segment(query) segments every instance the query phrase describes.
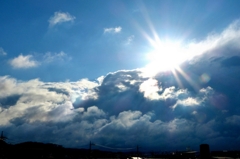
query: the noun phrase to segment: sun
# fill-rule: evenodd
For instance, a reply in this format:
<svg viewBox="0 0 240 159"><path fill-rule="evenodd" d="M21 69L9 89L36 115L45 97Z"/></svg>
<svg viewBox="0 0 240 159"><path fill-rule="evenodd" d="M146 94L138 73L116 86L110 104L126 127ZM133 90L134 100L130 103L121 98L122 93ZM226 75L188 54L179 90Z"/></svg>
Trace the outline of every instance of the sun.
<svg viewBox="0 0 240 159"><path fill-rule="evenodd" d="M157 45L152 52L147 53L147 57L149 60L150 61L150 65L152 65L156 67L156 69L163 70L165 70L172 69L178 65L182 62L184 58L183 54L183 50L180 44L175 42L162 42Z"/></svg>
<svg viewBox="0 0 240 159"><path fill-rule="evenodd" d="M146 55L146 57L149 62L145 67L145 71L151 74L156 74L157 72L164 71L172 70L179 66L182 62L186 60L188 57L186 49L182 44L181 41L172 41L168 40L162 41L158 40L156 41L152 41L153 48L152 51L148 52Z"/></svg>

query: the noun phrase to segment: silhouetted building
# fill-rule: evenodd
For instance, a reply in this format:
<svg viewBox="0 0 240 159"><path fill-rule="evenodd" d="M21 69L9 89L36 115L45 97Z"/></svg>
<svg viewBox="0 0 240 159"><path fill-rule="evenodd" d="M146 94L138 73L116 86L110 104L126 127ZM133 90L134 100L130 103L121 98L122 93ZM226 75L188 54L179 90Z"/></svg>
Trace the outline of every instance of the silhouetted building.
<svg viewBox="0 0 240 159"><path fill-rule="evenodd" d="M211 157L210 154L210 149L208 144L201 144L200 147L200 158L203 159L209 159Z"/></svg>

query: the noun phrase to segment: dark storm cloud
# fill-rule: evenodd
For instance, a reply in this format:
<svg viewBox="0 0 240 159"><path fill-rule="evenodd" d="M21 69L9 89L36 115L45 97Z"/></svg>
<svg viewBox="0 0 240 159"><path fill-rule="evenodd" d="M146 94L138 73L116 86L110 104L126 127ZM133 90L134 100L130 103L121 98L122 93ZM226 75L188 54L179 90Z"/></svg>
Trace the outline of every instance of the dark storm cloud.
<svg viewBox="0 0 240 159"><path fill-rule="evenodd" d="M74 82L43 82L37 79L26 81L22 81L6 76L0 77L0 129L7 132L8 137L16 142L33 140L31 141L51 142L70 147L86 146L90 140L98 144L113 147L134 147L138 144L146 150L154 149L157 150L184 150L189 146L197 150L200 143L209 143L212 149L233 149L240 144L240 137L238 132L240 131L240 111L239 107L240 103L240 66L238 68L240 47L237 44L240 38L240 28L238 23L234 23L221 34L208 37L207 39L194 45L202 51L196 56L182 64L176 72L160 72L154 76L146 76L142 69L130 70L122 70L110 73L102 77L95 81L84 79ZM232 147L229 147L227 143L231 143Z"/></svg>

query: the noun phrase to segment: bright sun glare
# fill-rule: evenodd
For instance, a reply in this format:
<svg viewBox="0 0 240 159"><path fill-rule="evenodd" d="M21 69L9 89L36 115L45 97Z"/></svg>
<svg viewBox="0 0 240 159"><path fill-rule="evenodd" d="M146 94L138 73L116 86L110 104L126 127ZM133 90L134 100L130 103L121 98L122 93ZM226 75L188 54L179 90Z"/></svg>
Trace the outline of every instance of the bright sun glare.
<svg viewBox="0 0 240 159"><path fill-rule="evenodd" d="M155 41L150 41L153 46L153 51L147 53L146 57L149 61L149 64L144 68L147 73L148 71L148 74L156 74L157 72L164 71L172 70L179 66L182 62L188 59L188 54L186 48L180 43L182 42L167 41L163 41L157 40Z"/></svg>
<svg viewBox="0 0 240 159"><path fill-rule="evenodd" d="M160 39L155 33L155 38L154 40L152 39L148 36L146 36L148 40L151 44L153 49L152 50L154 51L151 51L146 54L146 58L148 59L149 63L142 69L143 73L142 75L148 77L152 77L159 73L159 72L170 71L172 72L179 86L182 86L182 83L178 76L178 73L182 75L193 87L195 90L199 90L198 85L181 69L180 64L186 61L191 59L195 56L204 52L206 48L213 46L211 45L207 45L203 43L198 44L192 43L185 44L181 41L165 40L160 40Z"/></svg>

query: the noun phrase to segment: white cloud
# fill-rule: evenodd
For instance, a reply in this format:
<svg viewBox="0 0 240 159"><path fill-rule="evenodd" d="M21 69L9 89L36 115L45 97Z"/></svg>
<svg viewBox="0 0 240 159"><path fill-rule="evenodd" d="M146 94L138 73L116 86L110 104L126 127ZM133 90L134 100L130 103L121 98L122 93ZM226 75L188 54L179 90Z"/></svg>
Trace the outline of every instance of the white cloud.
<svg viewBox="0 0 240 159"><path fill-rule="evenodd" d="M97 78L98 83L101 85L104 79L104 76L101 76Z"/></svg>
<svg viewBox="0 0 240 159"><path fill-rule="evenodd" d="M125 127L129 127L133 126L136 122L142 115L143 114L139 111L133 111L135 112L129 111L125 111L120 113L119 112L118 121L119 119L124 126Z"/></svg>
<svg viewBox="0 0 240 159"><path fill-rule="evenodd" d="M144 93L144 97L150 100L156 100L160 99L161 96L157 93L160 91L162 91L162 88L158 86L158 81L155 79L151 79L151 78L147 80L142 83L139 88L139 91Z"/></svg>
<svg viewBox="0 0 240 159"><path fill-rule="evenodd" d="M44 61L48 63L55 61L63 61L68 59L72 59L69 57L68 56L68 55L62 51L58 53L54 53L48 52L44 55Z"/></svg>
<svg viewBox="0 0 240 159"><path fill-rule="evenodd" d="M136 36L132 35L128 37L126 43L126 45L130 45L134 39L135 37Z"/></svg>
<svg viewBox="0 0 240 159"><path fill-rule="evenodd" d="M79 81L75 82L75 84L78 89L78 91L76 92L78 92L77 96L81 98L81 100L93 99L97 99L98 98L98 94L95 92L94 88L95 88L99 85L95 82L90 81L87 79L82 79Z"/></svg>
<svg viewBox="0 0 240 159"><path fill-rule="evenodd" d="M176 93L175 95L176 91L176 88L174 86L170 86L172 87L169 87L165 89L164 90L160 97L160 99L166 100L169 99L175 99L176 97Z"/></svg>
<svg viewBox="0 0 240 159"><path fill-rule="evenodd" d="M0 47L0 55L7 55L7 54L4 50L4 49Z"/></svg>
<svg viewBox="0 0 240 159"><path fill-rule="evenodd" d="M104 111L100 110L99 108L95 106L90 106L92 107L87 108L86 112L84 112L82 117L84 118L95 117L104 117L106 115Z"/></svg>
<svg viewBox="0 0 240 159"><path fill-rule="evenodd" d="M127 87L121 83L116 85L115 85L119 90L119 92L123 92L127 90L129 88Z"/></svg>
<svg viewBox="0 0 240 159"><path fill-rule="evenodd" d="M187 54L189 55L189 59L193 59L193 62L196 62L197 60L201 60L203 59L193 58L204 53L208 53L211 52L211 56L222 56L223 54L223 52L219 51L223 48L221 47L225 47L228 45L232 47L230 48L240 49L239 45L240 35L240 20L236 20L236 21L232 23L225 29L220 33L214 33L210 34L203 40L198 42L194 41L188 44L186 48L187 48L186 53ZM238 52L228 52L229 56L230 54L235 55L233 54L238 55Z"/></svg>
<svg viewBox="0 0 240 159"><path fill-rule="evenodd" d="M199 106L206 101L212 96L213 90L212 88L208 86L207 88L203 88L198 92L197 96L193 97L193 96L188 90L184 89L180 89L174 92L173 90L172 95L173 93L172 98L175 98L176 102L172 107L174 109L178 106L186 106L184 107L191 106Z"/></svg>
<svg viewBox="0 0 240 159"><path fill-rule="evenodd" d="M45 83L35 79L28 81L19 81L13 78L6 76L0 76L0 106L1 110L0 117L5 119L0 121L0 125L9 125L11 121L17 118L24 118L27 122L32 123L37 121L46 122L58 122L71 120L77 113L81 113L81 109L74 110L73 104L76 98L80 98L80 100L88 99L93 98L97 98L97 96L93 89L99 84L86 80L88 79L83 79L79 81L73 82L51 82ZM89 114L97 115L96 111L97 111L96 107L88 108L86 113ZM98 113L101 113L100 109ZM10 99L12 101L9 103Z"/></svg>
<svg viewBox="0 0 240 159"><path fill-rule="evenodd" d="M111 28L104 28L104 33L120 33L122 29L122 27L118 26L119 27Z"/></svg>
<svg viewBox="0 0 240 159"><path fill-rule="evenodd" d="M27 55L25 56L21 54L22 55L20 55L17 57L9 61L10 65L14 68L19 69L23 69L35 67L39 65L39 63L31 58L34 56L30 55Z"/></svg>
<svg viewBox="0 0 240 159"><path fill-rule="evenodd" d="M197 99L190 97L186 98L188 99L178 100L177 103L172 107L175 108L176 108L177 105L190 106L196 106L200 105L200 101L197 100Z"/></svg>
<svg viewBox="0 0 240 159"><path fill-rule="evenodd" d="M58 53L56 53L48 52L44 54L35 54L34 56L32 55L25 55L27 56L22 55L22 54L15 58L9 61L10 65L14 68L21 69L27 68L36 67L41 64L46 64L54 62L61 62L71 60L71 57L70 57L65 53L62 51ZM38 58L38 60L33 60L33 58Z"/></svg>
<svg viewBox="0 0 240 159"><path fill-rule="evenodd" d="M63 13L65 12L55 12L53 16L51 18L50 16L49 22L49 26L51 27L57 24L59 24L65 22L72 21L70 22L74 21L75 17L71 15L67 12Z"/></svg>

